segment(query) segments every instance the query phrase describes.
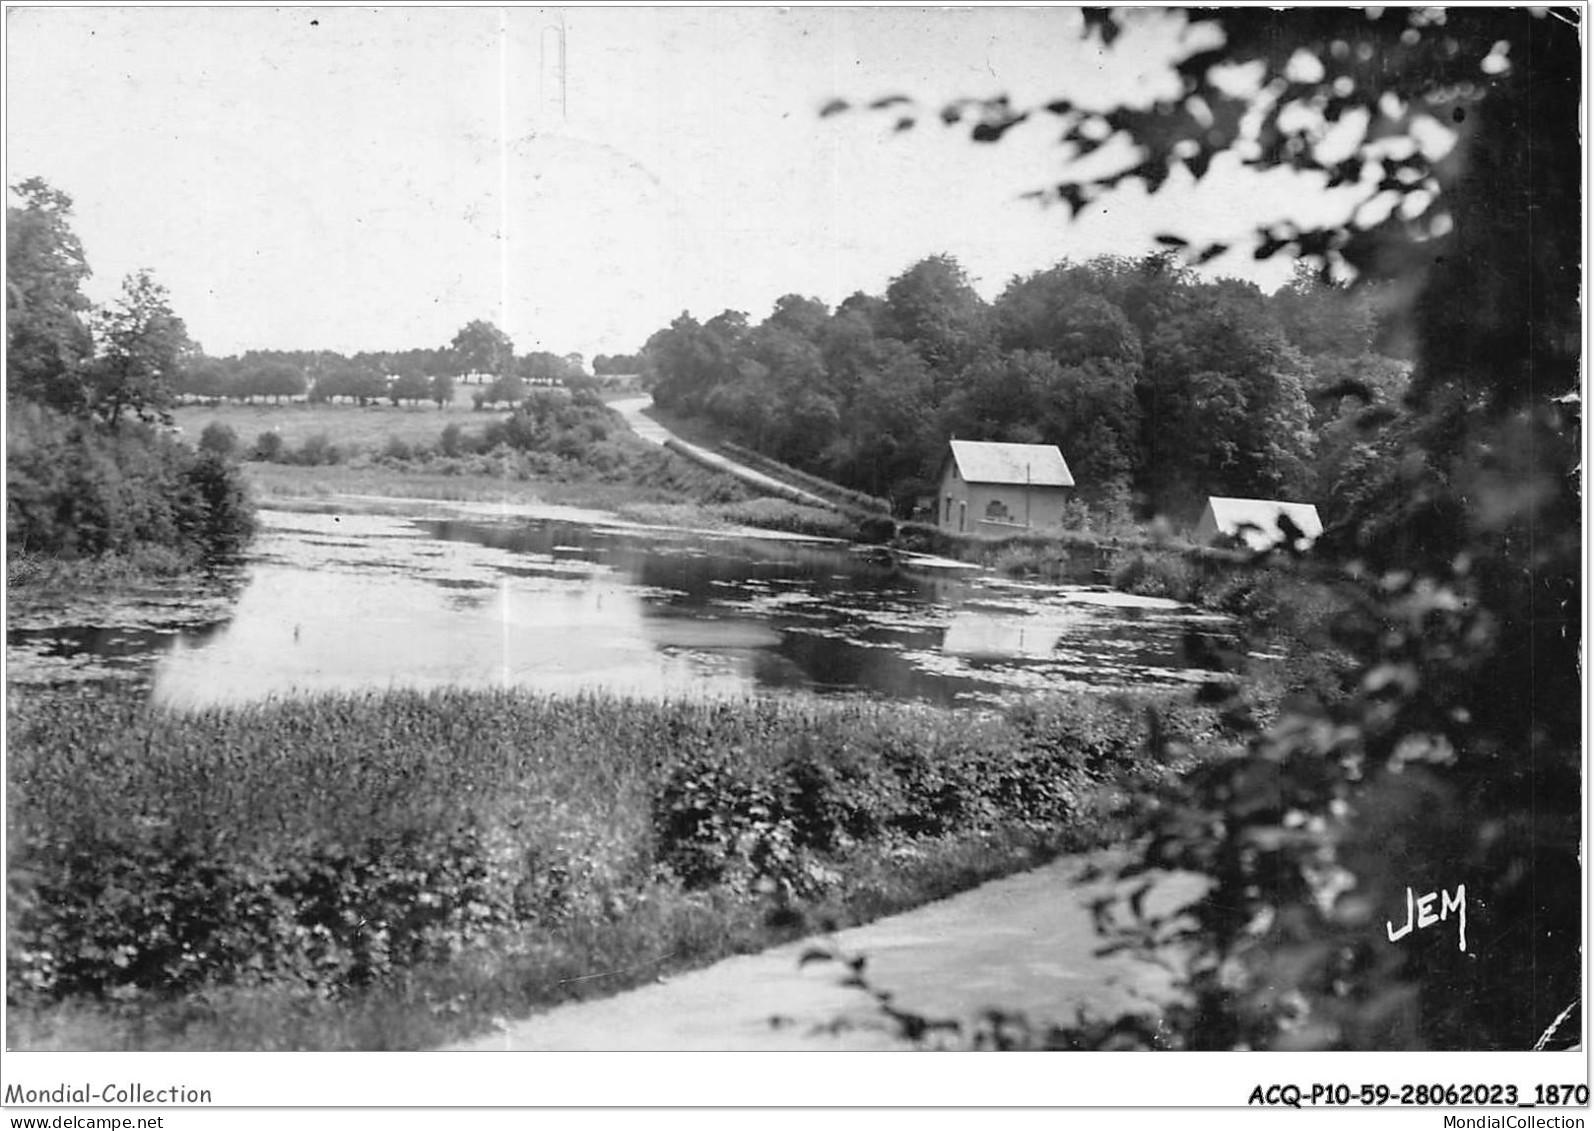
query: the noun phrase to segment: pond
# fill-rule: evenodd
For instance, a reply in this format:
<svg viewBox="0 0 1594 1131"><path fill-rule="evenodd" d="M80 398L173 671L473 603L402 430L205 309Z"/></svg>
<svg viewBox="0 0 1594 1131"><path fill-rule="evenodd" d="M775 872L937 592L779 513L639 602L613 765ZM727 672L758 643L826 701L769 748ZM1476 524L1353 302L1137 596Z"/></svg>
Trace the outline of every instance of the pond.
<svg viewBox="0 0 1594 1131"><path fill-rule="evenodd" d="M1088 587L1024 584L944 562L885 560L843 545L738 532L681 530L629 524L603 513L551 507L509 512L490 506L417 507L407 514L262 510L262 529L247 563L198 594L152 594L130 604L84 607L71 601L14 619L7 633L12 681L111 679L139 682L161 703L193 707L317 691L462 686L695 697L803 690L956 704L995 701L1025 692L1063 689L1179 686L1207 678L1181 656L1186 632L1226 633L1226 621L1176 604Z"/></svg>

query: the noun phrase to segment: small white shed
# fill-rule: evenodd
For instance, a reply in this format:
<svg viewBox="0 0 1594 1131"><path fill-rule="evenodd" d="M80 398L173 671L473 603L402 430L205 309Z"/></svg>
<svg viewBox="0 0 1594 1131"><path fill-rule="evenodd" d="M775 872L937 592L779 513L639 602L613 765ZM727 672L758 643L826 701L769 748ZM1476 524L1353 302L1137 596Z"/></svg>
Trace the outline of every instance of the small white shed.
<svg viewBox="0 0 1594 1131"><path fill-rule="evenodd" d="M1276 546L1286 538L1280 527L1280 516L1285 514L1301 533L1296 548L1305 549L1322 534L1323 526L1315 506L1307 503L1220 497L1210 497L1195 531L1196 542L1207 543L1222 535L1240 538L1252 551L1261 551Z"/></svg>

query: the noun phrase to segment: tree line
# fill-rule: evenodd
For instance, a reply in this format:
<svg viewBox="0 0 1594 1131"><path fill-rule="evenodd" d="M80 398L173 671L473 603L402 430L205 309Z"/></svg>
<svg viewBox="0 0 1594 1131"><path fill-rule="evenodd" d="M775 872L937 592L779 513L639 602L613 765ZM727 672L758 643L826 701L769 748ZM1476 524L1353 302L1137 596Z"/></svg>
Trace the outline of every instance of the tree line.
<svg viewBox="0 0 1594 1131"><path fill-rule="evenodd" d="M594 375L601 376L614 376L638 374L641 369L641 358L634 354L621 354L609 355L600 353L593 358L592 366Z"/></svg>
<svg viewBox="0 0 1594 1131"><path fill-rule="evenodd" d="M447 347L359 352L351 356L328 350L251 350L235 357L217 358L200 355L189 360L177 371L174 388L177 395L207 400L306 397L315 402L349 401L362 405L389 401L393 404L434 402L442 408L453 401L457 381L473 379L484 388L473 397L478 408L521 401L530 388L548 384L580 387L589 381L580 354L559 355L543 350L517 356L510 338L488 321L474 320L461 329Z"/></svg>
<svg viewBox="0 0 1594 1131"><path fill-rule="evenodd" d="M925 258L891 280L883 296L855 293L833 311L816 299L786 294L757 326L729 309L701 323L686 312L649 338L641 354L642 372L661 408L707 419L754 450L854 488L890 498L904 514L917 496L932 494L948 438L1058 444L1074 473L1082 500L1116 517L1155 512L1191 518L1208 495L1308 499L1343 512L1361 487L1368 455L1350 421L1363 399L1397 406L1409 367L1376 288L1351 290L1323 283L1304 265L1275 296L1241 280L1205 280L1168 253L1137 258L1099 257L1014 278L992 303L981 298L959 263L947 254Z"/></svg>
<svg viewBox="0 0 1594 1131"><path fill-rule="evenodd" d="M447 346L344 354L328 350L251 350L229 357L210 357L189 336L184 321L172 310L168 291L145 269L128 276L116 301L94 308L80 288L91 273L80 242L70 224L72 202L68 195L35 177L12 188L21 203L7 208L7 301L8 395L114 424L126 415L153 422L164 421L180 396L207 400L308 397L319 401L451 403L457 380L474 377L483 387L477 406L517 403L533 386L559 384L579 387L589 380L582 355L534 351L518 355L509 336L487 320L473 320L461 328Z"/></svg>

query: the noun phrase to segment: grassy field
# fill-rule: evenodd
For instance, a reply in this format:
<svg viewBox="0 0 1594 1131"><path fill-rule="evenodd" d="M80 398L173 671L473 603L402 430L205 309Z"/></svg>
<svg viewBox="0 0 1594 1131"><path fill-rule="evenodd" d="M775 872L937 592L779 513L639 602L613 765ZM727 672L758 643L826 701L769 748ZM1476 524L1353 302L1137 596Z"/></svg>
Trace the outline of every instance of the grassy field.
<svg viewBox="0 0 1594 1131"><path fill-rule="evenodd" d="M263 503L304 499L327 499L340 495L363 495L459 502L502 502L532 505L541 503L611 509L637 496L634 486L596 482L563 483L481 474L456 474L427 470L423 464L410 468L382 464L307 466L253 462L244 465L244 473L257 499Z"/></svg>
<svg viewBox="0 0 1594 1131"><path fill-rule="evenodd" d="M461 502L486 502L525 505L549 504L606 510L642 524L708 529L752 527L817 537L848 539L856 534L855 523L831 511L768 497L709 503L679 485L623 483L583 480L522 479L507 475L461 474L430 470L427 465L358 464L309 467L255 462L244 465L244 473L258 502L291 506L298 501L329 499L344 494ZM679 469L680 476L716 482L726 477L687 464ZM729 481L714 491L736 489Z"/></svg>
<svg viewBox="0 0 1594 1131"><path fill-rule="evenodd" d="M452 422L474 432L488 421L508 414L472 412L470 398L479 386L459 386L455 392L455 402L441 410L435 404L394 406L388 403L363 407L346 403L235 404L230 401L216 406L188 405L176 409L172 416L189 442L197 442L205 427L214 420L232 428L243 448L251 447L262 432L277 432L288 447L298 447L309 437L321 432L349 450L380 451L391 436L412 444L435 445L443 429Z"/></svg>
<svg viewBox="0 0 1594 1131"><path fill-rule="evenodd" d="M692 703L451 691L314 697L189 714L156 710L129 693L28 693L9 697L10 850L9 1046L40 1048L425 1048L487 1028L491 1021L783 941L826 922L851 923L903 909L1113 835L1104 787L1132 769L1164 772L1146 757L1144 705L1073 697L986 714L905 705L790 699ZM1204 718L1183 707L1169 721L1173 734L1205 732Z"/></svg>

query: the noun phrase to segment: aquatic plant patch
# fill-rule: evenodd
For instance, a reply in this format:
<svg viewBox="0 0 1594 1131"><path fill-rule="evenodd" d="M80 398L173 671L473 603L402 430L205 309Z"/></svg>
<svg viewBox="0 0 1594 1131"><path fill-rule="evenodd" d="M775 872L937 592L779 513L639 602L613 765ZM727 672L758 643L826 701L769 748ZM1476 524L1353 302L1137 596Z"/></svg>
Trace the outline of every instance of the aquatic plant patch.
<svg viewBox="0 0 1594 1131"><path fill-rule="evenodd" d="M611 949L648 950L639 907L671 907L657 953L717 956L764 916L788 931L808 913L846 903L851 867L863 861L877 878L879 852L950 838L994 838L994 846L1092 842L1106 831L1087 797L1111 760L1124 773L1139 765L1145 737L1141 705L1079 697L1030 714L973 713L861 702L790 700L673 703L459 691L318 697L191 713L154 710L132 696L67 691L13 696L9 704L9 1000L29 1016L85 1001L136 1013L218 993L274 993L337 1005L374 991L390 996L404 979L540 944L571 979L601 967ZM1178 726L1200 730L1202 718L1184 711ZM550 983L533 998L569 996Z"/></svg>

